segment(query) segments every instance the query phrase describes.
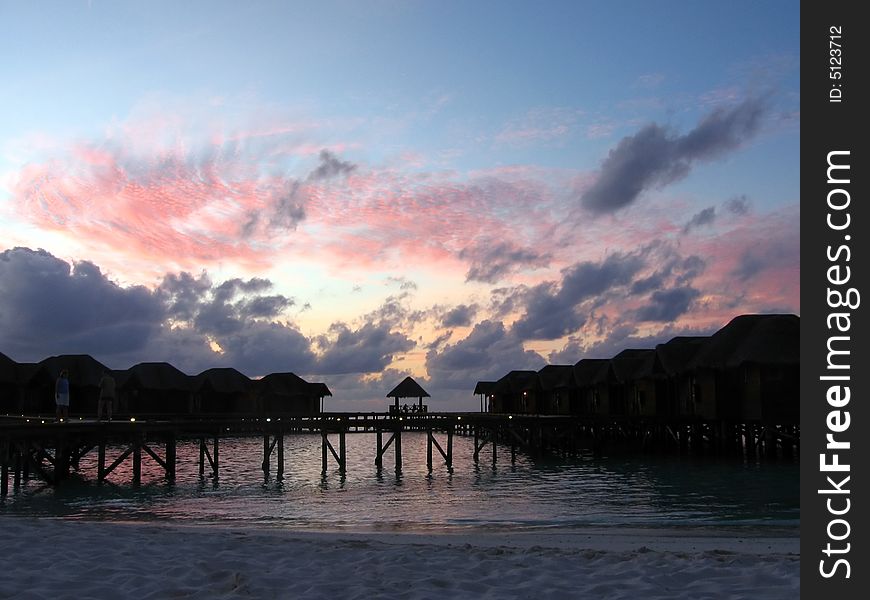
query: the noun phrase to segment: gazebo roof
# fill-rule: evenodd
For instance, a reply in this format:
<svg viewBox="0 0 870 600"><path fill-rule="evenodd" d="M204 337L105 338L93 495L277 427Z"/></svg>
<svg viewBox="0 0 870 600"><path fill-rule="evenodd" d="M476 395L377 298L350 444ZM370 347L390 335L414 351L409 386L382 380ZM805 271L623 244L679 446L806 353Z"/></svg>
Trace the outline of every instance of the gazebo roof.
<svg viewBox="0 0 870 600"><path fill-rule="evenodd" d="M416 398L431 397L411 376L407 377L387 394L386 397L395 398L407 398L411 397Z"/></svg>

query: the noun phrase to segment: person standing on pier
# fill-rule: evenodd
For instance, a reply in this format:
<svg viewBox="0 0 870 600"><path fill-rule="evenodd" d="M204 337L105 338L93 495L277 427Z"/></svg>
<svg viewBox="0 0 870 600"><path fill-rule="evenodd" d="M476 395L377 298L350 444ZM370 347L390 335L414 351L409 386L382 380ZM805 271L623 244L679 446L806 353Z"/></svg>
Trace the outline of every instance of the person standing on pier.
<svg viewBox="0 0 870 600"><path fill-rule="evenodd" d="M70 389L67 369L62 369L56 381L55 391L56 409L56 420L63 422L69 418Z"/></svg>
<svg viewBox="0 0 870 600"><path fill-rule="evenodd" d="M102 376L99 383L100 391L100 396L98 401L97 418L101 420L105 408L107 420L112 422L112 412L115 395L115 380L107 370Z"/></svg>

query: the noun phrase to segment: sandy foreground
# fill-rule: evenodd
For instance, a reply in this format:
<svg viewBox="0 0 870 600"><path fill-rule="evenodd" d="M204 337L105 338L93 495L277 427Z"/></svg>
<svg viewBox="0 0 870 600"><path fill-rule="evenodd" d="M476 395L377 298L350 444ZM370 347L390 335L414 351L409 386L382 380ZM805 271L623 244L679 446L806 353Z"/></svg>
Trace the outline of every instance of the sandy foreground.
<svg viewBox="0 0 870 600"><path fill-rule="evenodd" d="M260 528L73 521L0 516L0 598L389 598L593 598L736 598L793 599L799 596L799 538L788 533L778 537L758 537L734 532L722 535L699 531L601 529L578 532L469 533L425 534L400 533L304 532Z"/></svg>

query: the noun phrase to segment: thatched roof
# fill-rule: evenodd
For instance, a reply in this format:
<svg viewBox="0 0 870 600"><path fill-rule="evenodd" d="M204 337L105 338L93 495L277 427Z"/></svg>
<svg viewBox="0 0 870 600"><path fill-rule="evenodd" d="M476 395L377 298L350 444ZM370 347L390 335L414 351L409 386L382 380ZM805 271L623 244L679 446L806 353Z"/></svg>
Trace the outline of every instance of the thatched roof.
<svg viewBox="0 0 870 600"><path fill-rule="evenodd" d="M85 387L97 387L104 372L110 371L107 367L89 355L62 355L47 358L37 364L36 368L28 379L28 383L37 383L39 379L52 381L56 380L62 369L68 369L70 384Z"/></svg>
<svg viewBox="0 0 870 600"><path fill-rule="evenodd" d="M609 359L582 359L574 365L574 376L576 384L580 387L585 387L591 385L597 381L601 372L609 368Z"/></svg>
<svg viewBox="0 0 870 600"><path fill-rule="evenodd" d="M497 382L489 381L478 381L474 389L473 394L476 395L489 395L493 393Z"/></svg>
<svg viewBox="0 0 870 600"><path fill-rule="evenodd" d="M321 382L312 382L308 384L313 391L314 395L321 398L333 395L328 387L325 383Z"/></svg>
<svg viewBox="0 0 870 600"><path fill-rule="evenodd" d="M295 373L270 373L253 383L262 391L278 394L290 395L306 393L308 386L308 382Z"/></svg>
<svg viewBox="0 0 870 600"><path fill-rule="evenodd" d="M656 346L656 359L658 363L657 367L660 367L665 375L670 376L685 371L692 360L709 338L709 336L677 336L667 342Z"/></svg>
<svg viewBox="0 0 870 600"><path fill-rule="evenodd" d="M193 389L197 390L210 389L216 392L229 394L246 392L251 384L251 380L245 375L233 368L213 368L204 371L195 377Z"/></svg>
<svg viewBox="0 0 870 600"><path fill-rule="evenodd" d="M574 365L547 365L538 371L541 388L546 391L561 389L568 389L576 386L574 378Z"/></svg>
<svg viewBox="0 0 870 600"><path fill-rule="evenodd" d="M116 384L120 387L137 387L147 390L161 390L186 391L192 389L193 379L170 364L165 362L144 362L131 367L121 381L116 377Z"/></svg>
<svg viewBox="0 0 870 600"><path fill-rule="evenodd" d="M0 383L17 383L17 363L0 352Z"/></svg>
<svg viewBox="0 0 870 600"><path fill-rule="evenodd" d="M386 397L395 398L414 398L431 397L411 376L407 377L387 394Z"/></svg>
<svg viewBox="0 0 870 600"><path fill-rule="evenodd" d="M318 382L312 383L291 372L271 373L253 382L259 394L263 396L278 396L298 398L320 398L333 395L326 384Z"/></svg>
<svg viewBox="0 0 870 600"><path fill-rule="evenodd" d="M495 386L494 393L499 394L506 394L519 393L525 391L534 391L540 388L537 371L515 370L510 372L497 381Z"/></svg>
<svg viewBox="0 0 870 600"><path fill-rule="evenodd" d="M611 359L611 364L615 377L620 383L624 383L635 378L647 360L654 360L655 355L655 351L651 349L627 349L622 351Z"/></svg>
<svg viewBox="0 0 870 600"><path fill-rule="evenodd" d="M16 366L16 374L19 385L26 385L32 378L38 369L38 363L18 363Z"/></svg>
<svg viewBox="0 0 870 600"><path fill-rule="evenodd" d="M691 362L690 367L722 369L737 367L745 363L776 365L797 365L800 361L800 317L790 314L755 314L738 316L713 335L704 343Z"/></svg>

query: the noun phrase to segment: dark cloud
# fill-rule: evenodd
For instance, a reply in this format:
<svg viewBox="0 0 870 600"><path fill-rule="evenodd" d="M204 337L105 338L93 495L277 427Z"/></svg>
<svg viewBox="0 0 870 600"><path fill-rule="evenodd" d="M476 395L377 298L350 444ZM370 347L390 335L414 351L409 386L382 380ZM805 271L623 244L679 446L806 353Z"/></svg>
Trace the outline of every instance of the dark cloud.
<svg viewBox="0 0 870 600"><path fill-rule="evenodd" d="M355 164L348 162L339 160L336 155L325 149L320 152L320 164L308 175L308 181L319 181L329 179L338 176L345 176L355 171L357 167Z"/></svg>
<svg viewBox="0 0 870 600"><path fill-rule="evenodd" d="M297 180L289 179L284 184L282 188L272 194L265 209L248 211L240 230L242 237L247 238L259 231L263 233L273 229L286 230L295 230L306 217L305 206L307 202L307 193L303 185Z"/></svg>
<svg viewBox="0 0 870 600"><path fill-rule="evenodd" d="M408 291L413 290L417 290L418 288L417 284L414 281L410 280L403 276L398 277L392 276L388 276L386 281L390 284L398 284L400 290L404 290Z"/></svg>
<svg viewBox="0 0 870 600"><path fill-rule="evenodd" d="M716 218L716 214L715 207L711 206L704 209L692 216L690 220L685 225L682 230L685 235L693 229L703 226L712 224Z"/></svg>
<svg viewBox="0 0 870 600"><path fill-rule="evenodd" d="M271 321L293 303L292 298L268 293L273 285L266 278L232 279L215 285L205 273L195 276L188 273L168 274L154 291L141 287L124 288L110 281L98 267L88 262L69 264L44 251L17 248L0 253L0 349L17 360L36 361L54 354L90 353L109 366L124 368L141 361L167 361L192 374L216 366L232 366L253 377L275 371L294 371L298 373L368 373L382 370L396 354L414 348L414 342L391 330L391 322L404 315L400 306L388 300L364 325L355 330L343 324L334 325L329 334L312 341L291 324ZM314 354L315 342L321 354Z"/></svg>
<svg viewBox="0 0 870 600"><path fill-rule="evenodd" d="M274 295L270 296L260 296L246 301L241 304L239 312L242 318L270 319L280 316L284 311L295 303L293 300L281 295Z"/></svg>
<svg viewBox="0 0 870 600"><path fill-rule="evenodd" d="M294 230L306 217L306 207L310 186L340 176L345 176L356 170L356 164L339 160L334 154L327 150L322 150L319 157L320 161L317 167L309 173L304 182L296 179L287 179L282 189L273 195L266 210L256 211L249 211L241 228L242 235L247 238L260 228Z"/></svg>
<svg viewBox="0 0 870 600"><path fill-rule="evenodd" d="M770 236L765 239L755 240L744 248L735 267L730 274L740 281L745 282L770 269L799 269L800 249L799 236L789 235L784 232L771 232Z"/></svg>
<svg viewBox="0 0 870 600"><path fill-rule="evenodd" d="M199 277L195 277L189 273L184 272L177 274L166 274L157 291L157 295L164 304L171 318L184 321L193 320L200 304L212 287L212 283L205 273L201 273Z"/></svg>
<svg viewBox="0 0 870 600"><path fill-rule="evenodd" d="M656 291L651 294L648 304L635 312L637 321L671 322L687 312L691 304L700 294L699 290L689 287L680 287L672 289Z"/></svg>
<svg viewBox="0 0 870 600"><path fill-rule="evenodd" d="M97 266L87 261L70 264L42 250L35 251L27 248L16 248L0 253L0 349L19 360L40 360L47 355L65 353L91 353L103 355L140 349L156 334L166 314L165 306L142 286L123 288L107 279Z"/></svg>
<svg viewBox="0 0 870 600"><path fill-rule="evenodd" d="M441 321L441 326L445 328L458 327L462 327L470 325L472 320L479 310L476 304L469 305L461 304L446 312Z"/></svg>
<svg viewBox="0 0 870 600"><path fill-rule="evenodd" d="M750 98L729 109L718 108L708 115L689 133L680 136L656 124L647 125L633 136L623 138L603 162L596 182L580 196L582 206L595 213L611 213L631 204L646 190L661 187L686 177L696 161L708 161L739 147L757 133L765 112L764 102L759 98Z"/></svg>
<svg viewBox="0 0 870 600"><path fill-rule="evenodd" d="M459 254L460 259L469 261L470 266L466 276L466 281L478 281L488 283L495 283L507 274L523 268L539 268L547 266L551 258L549 254L530 249L520 248L508 242L484 242L464 248Z"/></svg>
<svg viewBox="0 0 870 600"><path fill-rule="evenodd" d="M724 203L724 208L735 215L741 216L747 214L750 209L750 201L748 197L745 195L736 196L729 199Z"/></svg>
<svg viewBox="0 0 870 600"><path fill-rule="evenodd" d="M251 376L259 376L274 372L282 372L291 371L299 373L309 372L316 369L317 359L311 348L311 341L294 327L283 324L265 321L244 321L243 326L233 334L222 337L218 341L224 350L223 363L233 367Z"/></svg>
<svg viewBox="0 0 870 600"><path fill-rule="evenodd" d="M273 287L267 279L253 278L246 280L234 278L214 286L205 273L196 278L187 273L167 275L154 294L166 305L169 316L175 320L190 322L202 333L214 335L227 335L241 331L248 320L269 319L280 316L285 309L295 304L294 300L281 295L262 295Z"/></svg>
<svg viewBox="0 0 870 600"><path fill-rule="evenodd" d="M415 348L415 343L401 333L393 331L388 323L366 323L358 329L353 330L343 323L335 323L330 327L329 334L317 337L317 344L322 352L314 371L321 374L373 373L381 371L391 363L395 355Z"/></svg>
<svg viewBox="0 0 870 600"><path fill-rule="evenodd" d="M285 186L283 192L274 195L271 204L271 213L268 217L268 223L271 228L295 229L306 217L305 206L307 198L298 181L288 181Z"/></svg>
<svg viewBox="0 0 870 600"><path fill-rule="evenodd" d="M580 304L618 288L630 285L633 279L645 266L647 249L632 253L615 253L598 263L587 261L578 263L563 271L561 283L546 282L520 292L526 312L513 324L512 331L522 339L536 339L547 340L556 339L573 332L584 325L586 317L579 309Z"/></svg>
<svg viewBox="0 0 870 600"><path fill-rule="evenodd" d="M501 322L485 320L474 326L468 336L453 344L446 345L440 350L431 347L426 355L426 368L434 385L446 389L465 389L470 391L478 380L496 380L513 369L539 369L546 363L539 354L524 349L522 341L505 328Z"/></svg>
<svg viewBox="0 0 870 600"><path fill-rule="evenodd" d="M405 291L397 295L389 295L379 307L362 317L363 321L370 322L384 323L391 328L397 327L409 321L420 320L419 313L413 313L405 306L404 302L412 296L409 292Z"/></svg>
<svg viewBox="0 0 870 600"><path fill-rule="evenodd" d="M750 279L767 268L767 263L764 256L760 254L754 249L747 249L741 255L738 264L732 272L732 275L741 281L746 281Z"/></svg>
<svg viewBox="0 0 870 600"><path fill-rule="evenodd" d="M707 265L706 261L697 255L691 255L687 257L679 259L674 266L675 283L679 285L687 285L704 271Z"/></svg>

